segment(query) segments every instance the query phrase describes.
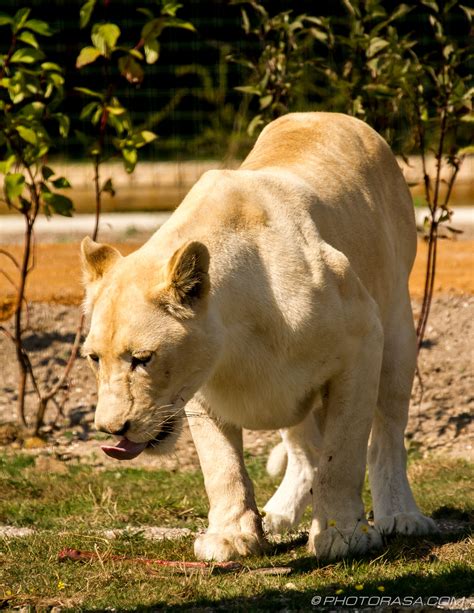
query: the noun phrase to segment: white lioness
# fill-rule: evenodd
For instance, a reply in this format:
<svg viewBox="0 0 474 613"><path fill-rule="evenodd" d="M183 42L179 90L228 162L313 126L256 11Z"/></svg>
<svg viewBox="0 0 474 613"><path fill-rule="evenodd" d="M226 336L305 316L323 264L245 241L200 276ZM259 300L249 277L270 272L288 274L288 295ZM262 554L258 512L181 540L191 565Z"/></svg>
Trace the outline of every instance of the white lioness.
<svg viewBox="0 0 474 613"><path fill-rule="evenodd" d="M84 239L82 246L88 305L92 310L91 328L83 349L97 375L99 397L95 420L98 429L122 436L116 447L103 448L111 456L126 460L175 438L182 414L186 412L203 471L210 504L209 530L195 540L195 554L202 559L224 560L261 551L265 544L261 518L243 461L242 429L283 429L289 464L282 484L267 506L265 520L268 531L294 526L312 495L313 515L308 548L320 558L332 559L381 546L381 533L424 534L435 528L433 521L419 512L408 484L405 465L404 433L416 356L414 329L407 285L416 250L416 234L411 197L395 159L384 140L363 122L340 114L308 113L286 115L267 126L240 169L208 171L196 184L170 219L137 251L124 258L114 248ZM368 526L361 497L370 431L369 467L375 526Z"/></svg>

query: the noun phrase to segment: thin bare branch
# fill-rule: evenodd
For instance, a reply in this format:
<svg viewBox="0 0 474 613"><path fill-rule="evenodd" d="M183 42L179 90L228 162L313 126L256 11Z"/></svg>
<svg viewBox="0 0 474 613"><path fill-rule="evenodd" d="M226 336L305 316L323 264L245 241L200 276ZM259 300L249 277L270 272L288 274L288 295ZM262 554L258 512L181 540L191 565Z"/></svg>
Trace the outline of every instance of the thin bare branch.
<svg viewBox="0 0 474 613"><path fill-rule="evenodd" d="M85 319L85 315L81 314L70 356L62 375L52 389L44 395L44 399L47 401L57 394L67 380L69 376L75 361L79 352L82 334L82 331Z"/></svg>
<svg viewBox="0 0 474 613"><path fill-rule="evenodd" d="M16 344L15 338L14 337L9 330L2 325L0 325L0 332L3 332L9 339L14 344Z"/></svg>
<svg viewBox="0 0 474 613"><path fill-rule="evenodd" d="M16 291L17 293L19 290L19 288L16 282L9 276L7 272L2 269L0 269L0 274L2 274L13 287Z"/></svg>
<svg viewBox="0 0 474 613"><path fill-rule="evenodd" d="M4 249L0 248L0 255L4 255L6 257L11 260L11 261L18 270L20 270L20 265L17 259L10 253Z"/></svg>

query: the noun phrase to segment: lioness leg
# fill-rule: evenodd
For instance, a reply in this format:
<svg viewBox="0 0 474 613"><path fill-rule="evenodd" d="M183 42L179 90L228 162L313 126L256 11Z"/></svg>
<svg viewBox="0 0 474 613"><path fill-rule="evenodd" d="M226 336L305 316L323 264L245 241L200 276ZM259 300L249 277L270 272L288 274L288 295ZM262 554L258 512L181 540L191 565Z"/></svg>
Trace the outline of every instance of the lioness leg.
<svg viewBox="0 0 474 613"><path fill-rule="evenodd" d="M410 304L408 299L400 307L386 330L384 352L380 382L378 404L374 420L368 457L370 482L372 494L375 524L381 533L425 534L437 529L435 523L420 513L413 497L406 474L406 452L404 444L404 432L407 424L410 396L416 364L416 341Z"/></svg>
<svg viewBox="0 0 474 613"><path fill-rule="evenodd" d="M368 439L376 403L383 343L380 324L374 320L372 329L365 338L360 340L358 348L345 368L328 383L325 404L326 414L322 448L313 488L313 518L309 538L309 550L322 559L333 560L349 554L359 554L381 546L382 542L379 533L368 525L361 496L365 472Z"/></svg>
<svg viewBox="0 0 474 613"><path fill-rule="evenodd" d="M316 422L314 412L310 411L304 420L298 425L280 431L287 455L287 464L284 477L278 489L264 507L265 514L264 519L264 530L274 533L281 533L297 526L306 508L311 503L311 489L313 485L314 473L317 465L319 449L321 445L321 437Z"/></svg>
<svg viewBox="0 0 474 613"><path fill-rule="evenodd" d="M198 454L205 481L205 486L210 505L208 531L197 538L194 545L195 555L201 559L223 561L242 556L261 553L265 544L262 527L261 517L257 510L252 483L245 468L243 457L242 430L235 427L221 424L209 416L196 397L185 407L192 435Z"/></svg>

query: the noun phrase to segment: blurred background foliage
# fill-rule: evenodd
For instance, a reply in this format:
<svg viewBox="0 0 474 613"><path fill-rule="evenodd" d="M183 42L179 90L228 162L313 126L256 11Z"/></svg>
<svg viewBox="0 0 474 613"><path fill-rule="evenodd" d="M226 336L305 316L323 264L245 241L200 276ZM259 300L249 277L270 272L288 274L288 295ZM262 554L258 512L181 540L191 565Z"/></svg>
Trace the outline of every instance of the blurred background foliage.
<svg viewBox="0 0 474 613"><path fill-rule="evenodd" d="M344 111L362 117L385 135L396 150L411 152L418 145L403 79L411 78L404 63L412 49L424 62L430 57L438 66L448 46L467 48L471 27L472 10L458 1L436 3L431 0L410 0L404 4L389 0L339 0L329 3L317 3L306 0L238 1L208 0L183 0L178 17L194 25L195 31L184 29L167 29L160 36L159 61L147 67L145 79L140 83L120 82L117 95L130 112L134 126L159 133L159 139L144 150L144 159L230 158L243 156L263 124L284 112L310 110ZM81 159L83 148L73 130L86 129L79 117L84 102L75 87L101 88L105 68L98 62L84 71L77 71L76 60L81 48L89 44L88 31L79 28L79 12L84 0L53 0L46 5L42 0L27 0L34 16L47 21L56 33L43 44L46 55L64 67L66 97L63 109L73 120L68 140L60 143L57 153L72 159ZM120 26L124 45L139 39L144 17L139 8L155 10L159 2L124 0L98 0L93 21L112 21ZM464 54L457 69L468 91L468 78L473 72L473 59ZM469 121L455 135L462 146L471 138ZM441 6L444 43L436 38L436 25L431 22L439 13ZM2 10L12 14L18 7L16 0L2 0ZM433 95L425 86L425 98L429 102ZM0 52L5 52L6 41L0 40ZM434 105L426 113L437 113Z"/></svg>

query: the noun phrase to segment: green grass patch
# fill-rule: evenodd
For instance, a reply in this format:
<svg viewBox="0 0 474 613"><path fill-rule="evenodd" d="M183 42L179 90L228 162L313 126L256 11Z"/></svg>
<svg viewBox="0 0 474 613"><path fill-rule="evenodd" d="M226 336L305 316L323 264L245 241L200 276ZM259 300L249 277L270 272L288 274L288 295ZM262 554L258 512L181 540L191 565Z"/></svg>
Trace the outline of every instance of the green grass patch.
<svg viewBox="0 0 474 613"><path fill-rule="evenodd" d="M200 571L178 573L166 568L149 568L136 563L107 560L109 554L176 560L193 560L193 536L171 541L148 541L140 534L126 534L110 541L101 533L105 529L144 525L187 527L193 530L204 528L207 502L200 472L175 473L128 468L102 471L85 466L70 466L65 474L48 474L36 471L31 456L0 456L0 524L38 528L38 532L26 538L0 539L0 592L6 606L30 605L34 607L60 606L73 609L103 609L111 607L122 610L166 609L171 610L239 610L262 611L286 609L310 609L313 596L409 596L423 598L430 596L468 596L473 582L473 547L466 530L466 522L472 515L472 466L463 460L434 459L413 461L410 467L411 479L417 499L424 512L453 523L451 531L427 538L399 537L389 540L384 551L371 557L327 565L319 564L307 552L301 538L275 545L264 557L245 560L243 570L231 573ZM263 504L277 484L267 476L262 459L248 458L249 471L255 483L259 506ZM58 552L66 547L98 552L100 559L84 562L58 562ZM291 566L291 575L281 576L255 573L256 568Z"/></svg>

